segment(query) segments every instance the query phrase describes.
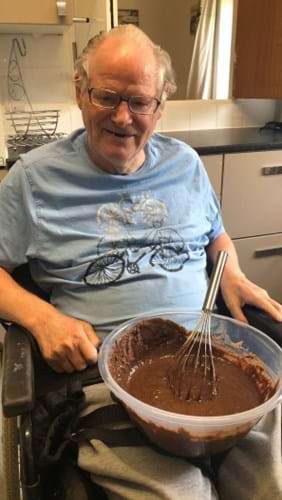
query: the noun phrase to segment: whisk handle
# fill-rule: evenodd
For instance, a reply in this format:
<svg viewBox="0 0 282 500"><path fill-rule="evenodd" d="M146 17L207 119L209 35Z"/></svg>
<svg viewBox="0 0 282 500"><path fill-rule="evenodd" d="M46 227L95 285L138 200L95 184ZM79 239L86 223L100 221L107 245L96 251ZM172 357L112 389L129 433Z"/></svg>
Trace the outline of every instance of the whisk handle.
<svg viewBox="0 0 282 500"><path fill-rule="evenodd" d="M203 305L203 311L212 312L214 307L221 279L225 265L228 255L226 251L223 250L218 252L217 258L212 270L211 276L208 288Z"/></svg>

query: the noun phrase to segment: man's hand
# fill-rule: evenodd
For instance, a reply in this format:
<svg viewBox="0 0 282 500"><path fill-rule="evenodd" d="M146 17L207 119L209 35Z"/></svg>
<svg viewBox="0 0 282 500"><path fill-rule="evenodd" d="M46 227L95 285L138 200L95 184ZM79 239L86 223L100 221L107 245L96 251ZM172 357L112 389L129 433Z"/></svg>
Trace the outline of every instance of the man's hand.
<svg viewBox="0 0 282 500"><path fill-rule="evenodd" d="M37 342L43 356L51 367L56 371L61 373L66 372L70 373L77 370L80 371L84 369L90 364L95 364L97 361L97 348L100 343L99 339L92 327L89 323L65 315L56 310L49 315L34 328L31 331Z"/></svg>
<svg viewBox="0 0 282 500"><path fill-rule="evenodd" d="M60 312L51 304L43 300L39 297L21 287L5 269L0 267L0 292L1 300L0 313L1 317L7 320L18 324L29 330L36 340L43 356L51 367L58 372L66 372L70 373L77 370L83 370L86 366L97 362L97 348L100 343L100 341L92 327L89 323L67 316ZM20 303L20 308L15 305Z"/></svg>
<svg viewBox="0 0 282 500"><path fill-rule="evenodd" d="M244 322L248 322L242 310L242 307L247 304L255 306L261 309L270 315L275 321L282 321L282 305L270 297L266 291L247 279L243 273L232 273L228 272L223 275L221 283L221 288L224 301L233 317Z"/></svg>
<svg viewBox="0 0 282 500"><path fill-rule="evenodd" d="M223 233L210 244L207 250L210 259L214 262L219 251L224 250L228 252L228 257L221 281L221 291L226 305L233 317L244 322L248 322L242 310L243 306L247 304L255 306L266 312L271 317L277 321L282 321L282 305L270 297L266 291L247 279L241 270L238 260L237 252L233 243L228 234Z"/></svg>

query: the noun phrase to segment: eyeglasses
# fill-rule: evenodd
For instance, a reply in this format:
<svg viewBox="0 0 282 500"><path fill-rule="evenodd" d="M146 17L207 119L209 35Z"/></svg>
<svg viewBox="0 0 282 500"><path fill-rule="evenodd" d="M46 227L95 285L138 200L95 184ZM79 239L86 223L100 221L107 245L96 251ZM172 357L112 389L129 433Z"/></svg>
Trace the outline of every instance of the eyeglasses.
<svg viewBox="0 0 282 500"><path fill-rule="evenodd" d="M120 95L114 91L103 89L90 88L88 91L90 103L98 107L105 109L116 109L120 104L123 101L127 102L129 110L133 113L137 114L146 115L151 115L155 113L161 103L157 98L143 95L144 96L130 96L128 97Z"/></svg>

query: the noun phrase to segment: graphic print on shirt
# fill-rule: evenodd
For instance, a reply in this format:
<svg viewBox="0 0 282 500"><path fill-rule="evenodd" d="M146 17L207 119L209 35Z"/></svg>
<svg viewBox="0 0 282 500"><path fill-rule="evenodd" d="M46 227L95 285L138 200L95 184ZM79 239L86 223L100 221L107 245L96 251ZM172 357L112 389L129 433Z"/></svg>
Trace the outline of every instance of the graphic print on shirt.
<svg viewBox="0 0 282 500"><path fill-rule="evenodd" d="M166 225L168 217L168 211L164 202L155 198L150 193L146 192L132 197L122 196L120 202L101 205L97 213L97 223L106 228L106 236L100 238L97 247L98 256L88 267L84 279L87 285L98 288L105 287L118 281L126 273L133 275L141 272L141 266L147 256L150 266L158 266L167 271L172 272L180 271L185 263L189 258L189 252L184 240L176 230ZM130 237L130 232L127 228L135 228L135 235Z"/></svg>

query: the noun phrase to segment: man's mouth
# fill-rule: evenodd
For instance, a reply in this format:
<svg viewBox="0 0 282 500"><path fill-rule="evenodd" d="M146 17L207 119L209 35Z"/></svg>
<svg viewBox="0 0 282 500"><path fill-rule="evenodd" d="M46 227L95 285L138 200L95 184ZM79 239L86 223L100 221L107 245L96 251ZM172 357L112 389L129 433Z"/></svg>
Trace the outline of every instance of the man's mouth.
<svg viewBox="0 0 282 500"><path fill-rule="evenodd" d="M121 132L113 131L109 129L105 129L107 132L119 138L130 138L134 136L134 134L123 133Z"/></svg>

